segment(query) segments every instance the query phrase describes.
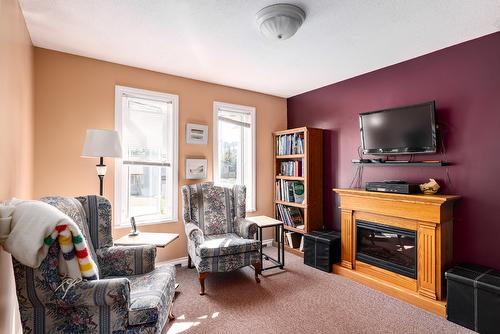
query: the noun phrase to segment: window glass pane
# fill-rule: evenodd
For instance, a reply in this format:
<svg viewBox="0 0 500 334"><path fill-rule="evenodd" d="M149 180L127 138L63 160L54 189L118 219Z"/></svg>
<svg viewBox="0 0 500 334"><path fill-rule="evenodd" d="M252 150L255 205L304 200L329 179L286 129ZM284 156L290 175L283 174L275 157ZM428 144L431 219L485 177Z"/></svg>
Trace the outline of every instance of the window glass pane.
<svg viewBox="0 0 500 334"><path fill-rule="evenodd" d="M127 171L129 187L128 188L128 208L127 217L135 217L140 221L152 215L157 216L163 216L172 217L172 203L168 200L171 196L171 192L168 191L168 186L172 184L171 177L171 168L163 167L130 165L124 167Z"/></svg>
<svg viewBox="0 0 500 334"><path fill-rule="evenodd" d="M129 92L124 89L121 93L121 102L119 106L121 113L121 133L123 156L119 170L120 183L117 187L120 201L116 208L119 212L119 224L129 224L130 218L134 216L138 223L160 222L177 219L177 175L173 175L177 168L177 156L175 156L177 142L176 117L175 96L167 96L153 92L137 92L133 89Z"/></svg>
<svg viewBox="0 0 500 334"><path fill-rule="evenodd" d="M244 181L243 184L245 184L247 196L246 195L248 205L254 206L253 199L254 199L253 190L254 192L253 185L253 170L255 166L253 162L253 152L252 148L253 144L251 128L245 127L243 130L243 134L244 140L243 144L244 150L243 148L244 153L243 160L243 177Z"/></svg>
<svg viewBox="0 0 500 334"><path fill-rule="evenodd" d="M252 114L244 110L237 110L229 108L220 107L216 112L217 126L217 169L215 173L216 182L223 186L231 186L235 184L244 184L247 189L247 210L255 208L253 182L254 173L253 148L254 142L252 137L253 133Z"/></svg>
<svg viewBox="0 0 500 334"><path fill-rule="evenodd" d="M240 126L223 121L219 121L218 131L219 133L219 141L218 145L219 151L219 178L220 182L229 185L237 184L242 182L242 177L240 169L241 163L241 147L242 143L241 130Z"/></svg>
<svg viewBox="0 0 500 334"><path fill-rule="evenodd" d="M234 111L230 110L220 109L218 113L218 117L220 120L224 120L228 122L232 122L241 126L243 126L250 127L251 123L251 117L250 113L243 112L239 111Z"/></svg>
<svg viewBox="0 0 500 334"><path fill-rule="evenodd" d="M168 144L165 134L171 131L167 130L169 114L167 111L171 105L165 102L159 102L151 100L134 98L127 98L127 112L125 113L123 134L124 148L124 159L129 160L150 161L163 162L169 160Z"/></svg>

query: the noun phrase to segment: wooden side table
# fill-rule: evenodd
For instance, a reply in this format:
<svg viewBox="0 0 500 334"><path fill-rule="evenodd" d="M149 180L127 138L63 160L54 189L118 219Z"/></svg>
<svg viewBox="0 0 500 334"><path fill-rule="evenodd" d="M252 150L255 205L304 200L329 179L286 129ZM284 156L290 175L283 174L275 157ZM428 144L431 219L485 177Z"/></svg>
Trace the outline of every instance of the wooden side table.
<svg viewBox="0 0 500 334"><path fill-rule="evenodd" d="M257 224L258 228L257 238L261 241L260 252L261 267L261 271L277 268L283 269L285 264L284 253L284 227L283 222L266 216L255 216L253 217L247 217L246 219ZM275 241L277 242L278 254L277 260L267 254L263 253L262 245L263 237L262 232L264 228L272 228L273 226L275 229ZM263 258L270 261L276 265L266 267L263 266Z"/></svg>
<svg viewBox="0 0 500 334"><path fill-rule="evenodd" d="M128 246L143 245L153 245L157 247L164 248L175 240L179 238L179 234L173 233L156 233L140 232L139 234L134 236L126 235L114 241L114 245ZM179 283L175 283L175 289L179 288Z"/></svg>
<svg viewBox="0 0 500 334"><path fill-rule="evenodd" d="M137 245L152 245L163 248L170 244L170 243L179 238L179 234L173 233L155 233L141 232L135 236L131 236L127 235L120 238L113 243L116 245L128 246Z"/></svg>

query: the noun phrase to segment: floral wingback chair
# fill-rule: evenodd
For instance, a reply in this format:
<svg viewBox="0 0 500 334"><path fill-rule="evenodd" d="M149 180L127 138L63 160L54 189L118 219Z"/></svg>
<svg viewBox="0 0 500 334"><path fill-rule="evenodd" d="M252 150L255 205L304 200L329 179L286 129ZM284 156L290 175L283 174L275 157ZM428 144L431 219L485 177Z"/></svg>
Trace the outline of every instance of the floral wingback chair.
<svg viewBox="0 0 500 334"><path fill-rule="evenodd" d="M106 198L98 196L86 196L77 198L57 197L46 197L41 200L56 207L75 221L86 238L91 256L98 266L100 280L75 281L70 284L63 283L58 271L60 248L57 242L51 246L47 256L38 268L32 269L13 259L17 294L24 333L160 333L168 320L174 319L171 311L175 286L175 266L163 266L155 269L156 248L152 246L113 246L111 231L111 204Z"/></svg>
<svg viewBox="0 0 500 334"><path fill-rule="evenodd" d="M222 187L214 186L212 182L193 185L182 186L183 202L183 220L188 243L188 267L193 262L199 274L201 296L205 293L205 279L210 272L226 272L233 271L246 266L253 265L255 269L255 278L258 284L260 281L258 276L261 268L259 252L261 243L253 238L257 230L257 225L245 219L246 214L245 205L246 190L245 186L237 185L231 189Z"/></svg>

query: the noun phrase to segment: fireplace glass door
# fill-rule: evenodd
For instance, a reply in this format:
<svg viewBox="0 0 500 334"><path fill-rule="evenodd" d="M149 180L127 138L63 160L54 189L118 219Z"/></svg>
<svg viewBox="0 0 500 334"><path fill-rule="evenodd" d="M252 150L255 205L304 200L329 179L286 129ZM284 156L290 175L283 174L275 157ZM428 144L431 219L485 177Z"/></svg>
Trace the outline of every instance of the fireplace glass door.
<svg viewBox="0 0 500 334"><path fill-rule="evenodd" d="M356 260L369 264L412 278L416 278L417 268L417 240L415 231L399 228L358 220L356 220Z"/></svg>

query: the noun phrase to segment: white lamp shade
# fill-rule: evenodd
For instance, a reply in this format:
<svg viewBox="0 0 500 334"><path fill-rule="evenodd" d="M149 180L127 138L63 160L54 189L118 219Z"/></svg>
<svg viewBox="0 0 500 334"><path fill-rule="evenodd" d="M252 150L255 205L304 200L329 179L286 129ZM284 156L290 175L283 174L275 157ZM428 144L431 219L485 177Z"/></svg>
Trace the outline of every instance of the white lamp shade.
<svg viewBox="0 0 500 334"><path fill-rule="evenodd" d="M86 136L81 156L84 157L105 157L122 158L122 150L119 136L117 132L113 130L93 129L87 129Z"/></svg>

